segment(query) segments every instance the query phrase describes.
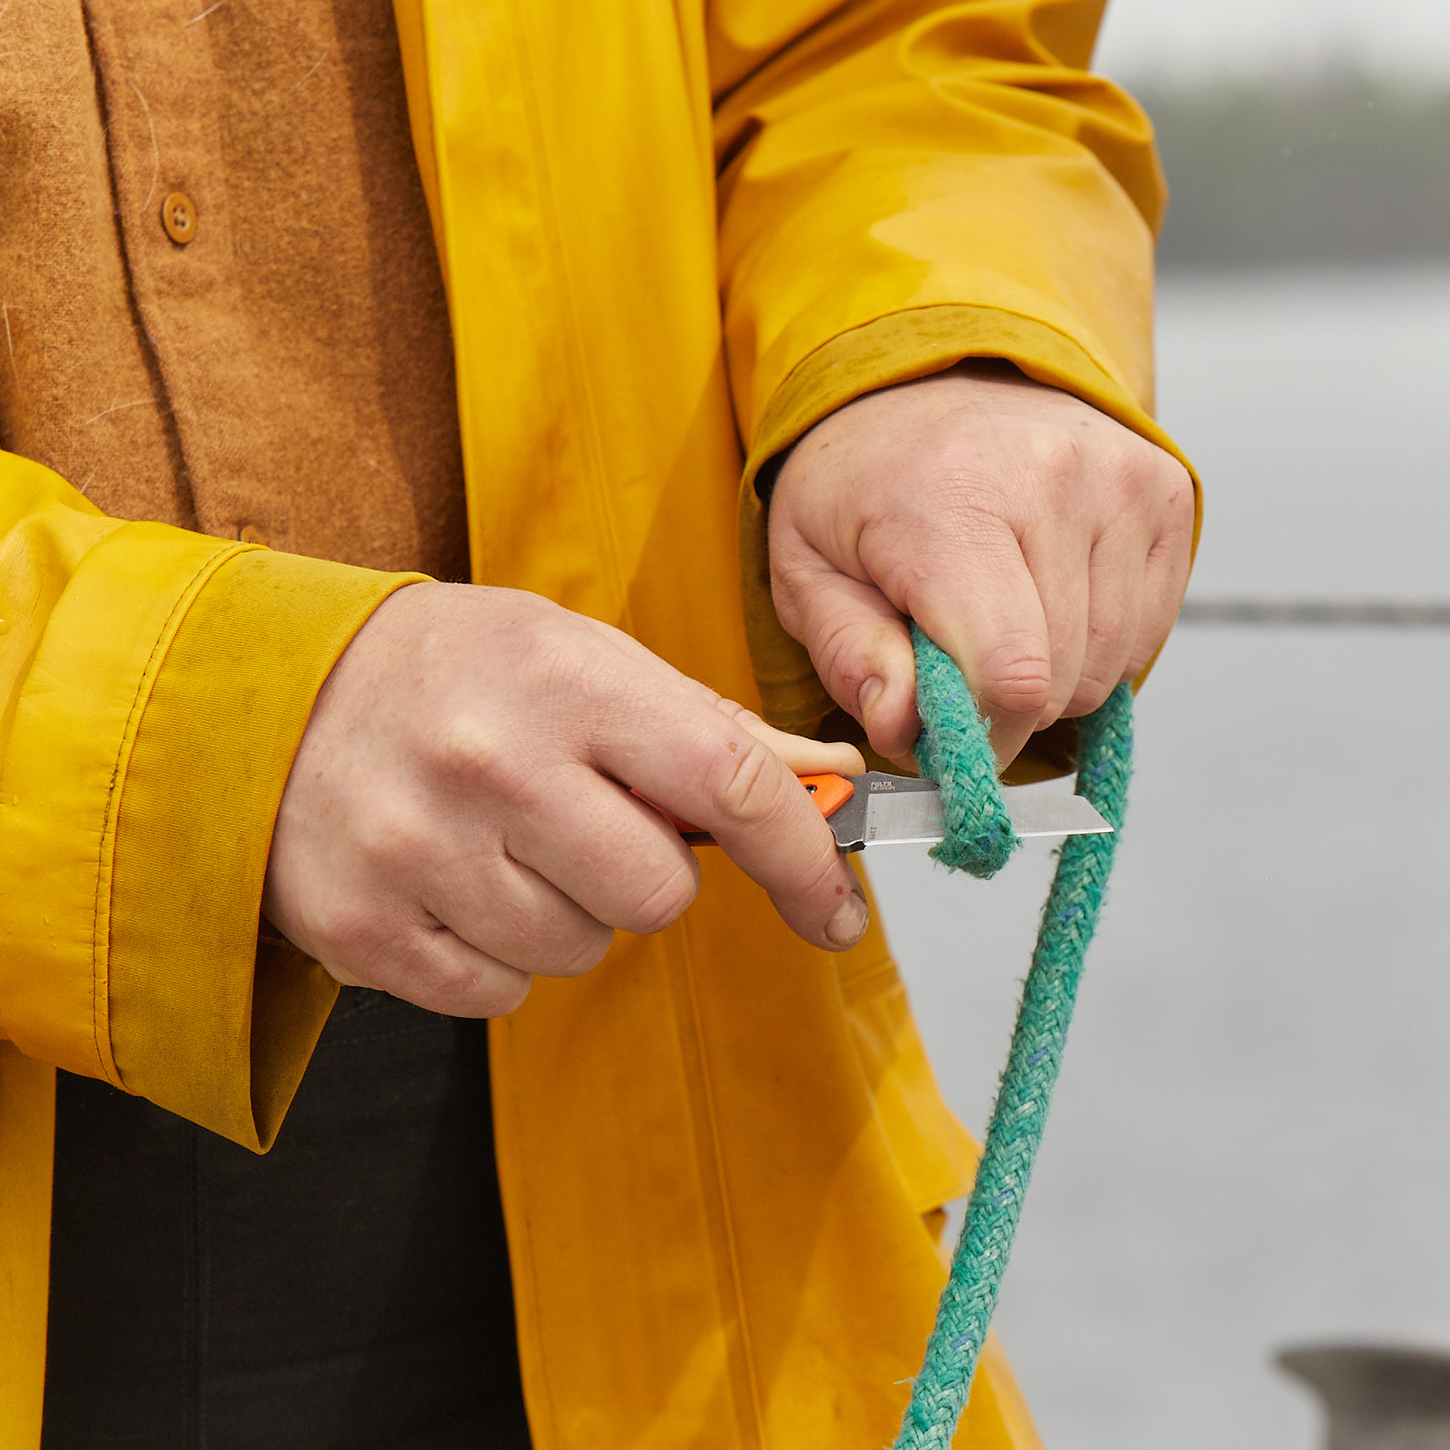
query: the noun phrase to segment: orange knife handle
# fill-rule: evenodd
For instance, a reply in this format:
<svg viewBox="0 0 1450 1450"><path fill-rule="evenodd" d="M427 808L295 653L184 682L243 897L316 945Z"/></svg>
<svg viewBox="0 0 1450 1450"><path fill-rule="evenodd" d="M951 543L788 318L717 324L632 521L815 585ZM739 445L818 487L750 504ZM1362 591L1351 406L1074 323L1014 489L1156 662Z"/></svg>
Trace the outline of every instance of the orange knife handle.
<svg viewBox="0 0 1450 1450"><path fill-rule="evenodd" d="M854 789L850 779L830 773L797 777L810 796L823 817L829 818L837 809L852 797ZM632 794L663 816L690 845L709 845L718 844L708 832L648 800L637 791L631 790Z"/></svg>
<svg viewBox="0 0 1450 1450"><path fill-rule="evenodd" d="M828 818L854 795L854 786L848 778L833 774L817 774L798 777L802 785L806 788L823 817Z"/></svg>

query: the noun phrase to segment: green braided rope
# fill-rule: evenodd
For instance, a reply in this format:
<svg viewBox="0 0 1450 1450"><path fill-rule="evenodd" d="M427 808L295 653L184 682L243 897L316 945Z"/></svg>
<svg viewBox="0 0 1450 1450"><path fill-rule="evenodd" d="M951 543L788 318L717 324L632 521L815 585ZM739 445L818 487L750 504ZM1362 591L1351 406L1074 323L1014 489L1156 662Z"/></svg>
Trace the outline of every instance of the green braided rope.
<svg viewBox="0 0 1450 1450"><path fill-rule="evenodd" d="M983 880L997 873L1020 844L998 788L995 760L973 698L956 664L913 623L911 627L915 650L918 702L924 726L916 751L923 775L940 784L946 835L930 854L951 870L964 870Z"/></svg>
<svg viewBox="0 0 1450 1450"><path fill-rule="evenodd" d="M994 1311L1058 1072L1084 959L1097 922L1123 816L1131 768L1132 698L1125 684L1081 724L1077 788L1115 828L1115 833L1067 837L1045 905L1013 1036L960 1240L895 1450L947 1450L967 1401L978 1358ZM953 836L932 853L948 864L991 865L978 848L984 840L992 843L1003 810L984 728L954 664L913 625L924 742L917 753L929 775L941 768L945 815ZM950 798L979 791L971 800Z"/></svg>

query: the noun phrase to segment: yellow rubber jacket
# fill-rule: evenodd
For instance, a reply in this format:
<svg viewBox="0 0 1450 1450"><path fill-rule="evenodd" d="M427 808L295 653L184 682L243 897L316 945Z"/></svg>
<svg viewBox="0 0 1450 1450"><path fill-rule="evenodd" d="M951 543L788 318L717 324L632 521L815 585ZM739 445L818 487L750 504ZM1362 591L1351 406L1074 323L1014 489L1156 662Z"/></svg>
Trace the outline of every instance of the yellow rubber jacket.
<svg viewBox="0 0 1450 1450"><path fill-rule="evenodd" d="M626 629L678 667L800 729L820 721L830 702L770 608L755 469L849 397L978 355L1007 358L1171 448L1151 420L1151 245L1163 195L1148 124L1131 100L1085 72L1103 0L979 0L946 7L907 0L630 0L567 6L542 0L395 0L416 146L450 294L475 580L533 590ZM941 1103L880 933L838 959L805 947L729 862L707 852L701 896L679 925L652 938L625 937L586 980L536 982L526 1006L491 1029L496 1143L512 1259L525 1390L537 1450L776 1450L879 1445L892 1439L945 1275L931 1213L968 1187L973 1147ZM40 1442L55 1065L108 1080L261 1152L272 1143L336 991L319 968L257 930L271 822L314 696L335 659L381 599L416 576L385 575L102 515L46 468L0 454L0 1360L0 1445L31 1450ZM1037 1446L1030 1420L996 1347L987 1354L958 1443L993 1450Z"/></svg>

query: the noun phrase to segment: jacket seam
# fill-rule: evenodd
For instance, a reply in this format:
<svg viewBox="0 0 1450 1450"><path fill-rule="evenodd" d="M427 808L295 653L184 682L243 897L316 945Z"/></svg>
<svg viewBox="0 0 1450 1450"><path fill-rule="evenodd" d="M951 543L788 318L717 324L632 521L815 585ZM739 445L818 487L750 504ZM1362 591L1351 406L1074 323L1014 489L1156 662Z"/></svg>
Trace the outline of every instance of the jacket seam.
<svg viewBox="0 0 1450 1450"><path fill-rule="evenodd" d="M548 234L552 241L568 318L569 347L573 387L581 398L587 418L588 455L591 467L591 491L608 545L610 571L620 613L617 624L632 634L630 595L620 563L620 551L616 521L604 483L609 469L600 440L600 417L582 342L577 297L578 289L570 265L547 136L541 119L536 89L525 86L522 97L537 158L535 170L541 196L549 216ZM519 46L531 74L537 69L526 23L516 19Z"/></svg>
<svg viewBox="0 0 1450 1450"><path fill-rule="evenodd" d="M898 965L893 957L885 955L873 964L858 970L837 972L843 999L847 1004L863 997L875 997L883 988L898 984L901 979Z"/></svg>
<svg viewBox="0 0 1450 1450"><path fill-rule="evenodd" d="M696 987L688 925L680 931L682 965L700 1070L701 1091L710 1138L710 1145L733 1294L735 1298L735 1314L739 1327L739 1353L743 1364L753 1417L756 1443L765 1450L768 1444L762 1398L746 1313L746 1299L728 1184L728 1179L712 1081L706 1038Z"/></svg>

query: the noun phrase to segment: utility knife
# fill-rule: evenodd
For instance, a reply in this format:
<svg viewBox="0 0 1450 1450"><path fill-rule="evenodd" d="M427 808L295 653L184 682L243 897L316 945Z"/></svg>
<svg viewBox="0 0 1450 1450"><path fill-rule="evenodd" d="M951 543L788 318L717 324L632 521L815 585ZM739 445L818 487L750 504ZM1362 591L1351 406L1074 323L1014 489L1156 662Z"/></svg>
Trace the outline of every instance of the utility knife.
<svg viewBox="0 0 1450 1450"><path fill-rule="evenodd" d="M874 771L851 777L829 774L798 777L831 828L839 850L849 853L884 844L935 844L946 836L939 787L929 780ZM1020 838L1109 833L1113 828L1085 798L1032 786L1001 786L1001 794L1015 832ZM693 844L713 844L710 834L671 816L684 838Z"/></svg>

